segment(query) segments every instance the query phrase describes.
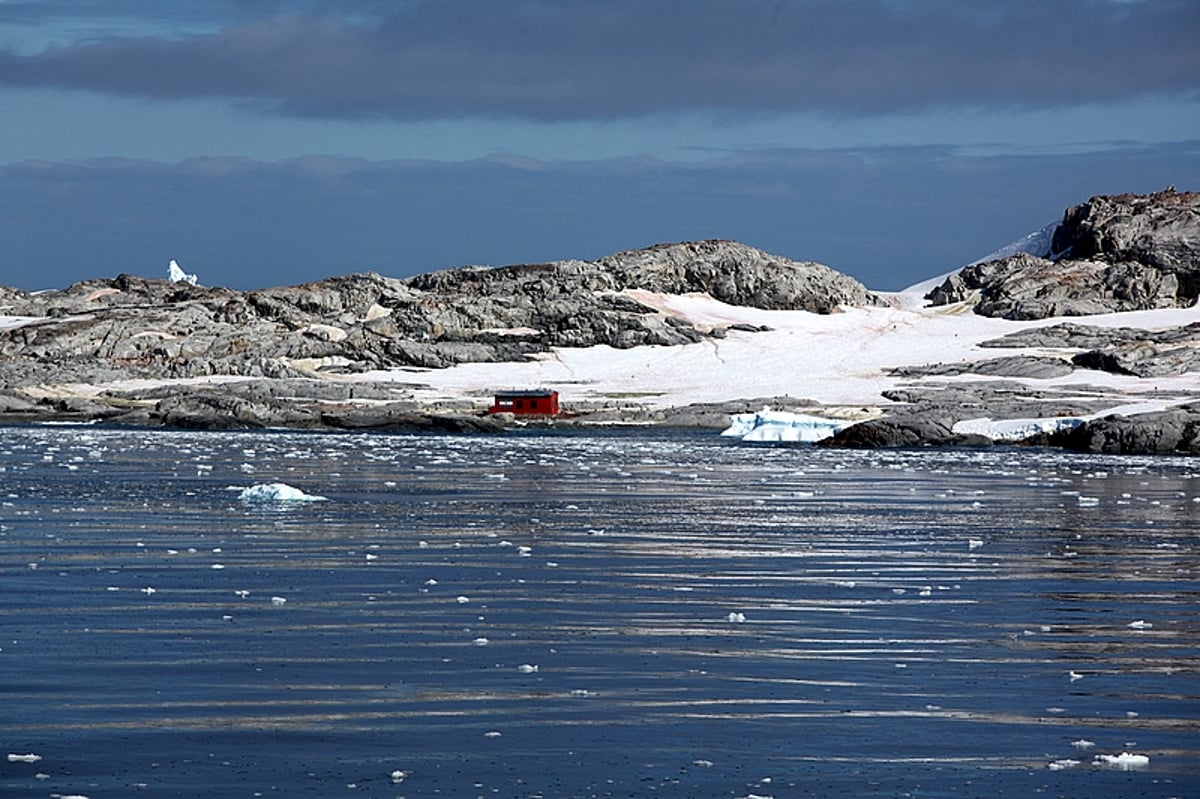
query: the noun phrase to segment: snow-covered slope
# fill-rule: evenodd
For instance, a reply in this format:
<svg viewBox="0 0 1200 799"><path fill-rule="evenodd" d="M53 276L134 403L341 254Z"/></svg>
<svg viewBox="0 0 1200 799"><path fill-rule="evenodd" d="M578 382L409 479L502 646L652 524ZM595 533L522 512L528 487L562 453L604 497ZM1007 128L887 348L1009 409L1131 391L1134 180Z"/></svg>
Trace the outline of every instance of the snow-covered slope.
<svg viewBox="0 0 1200 799"><path fill-rule="evenodd" d="M1007 257L1021 253L1025 253L1041 257L1048 257L1051 253L1051 241L1059 223L1055 221L1013 242L950 272L924 280L905 289L898 294L923 296L945 281L947 277L965 267Z"/></svg>
<svg viewBox="0 0 1200 799"><path fill-rule="evenodd" d="M724 304L705 295L667 295L633 291L636 300L704 327L740 325L769 329L753 332L731 329L724 338L671 347L560 349L527 363L466 364L442 370L421 371L418 380L429 386L421 392L427 401L474 397L481 403L496 388L549 386L558 390L564 403L626 398L659 408L766 396L808 398L829 406L876 407L885 403L880 392L912 381L889 373L897 366L974 361L1024 351L985 349L979 344L1025 328L1056 325L1061 319L1020 322L977 316L964 306L851 308L832 314L754 309ZM1053 380L1023 381L1042 386L1103 386L1133 398L1149 392L1200 395L1200 375L1193 373L1151 380L1090 370L1082 370ZM1072 322L1103 327L1165 328L1200 322L1200 307L1073 318ZM412 371L366 373L354 379L415 380Z"/></svg>

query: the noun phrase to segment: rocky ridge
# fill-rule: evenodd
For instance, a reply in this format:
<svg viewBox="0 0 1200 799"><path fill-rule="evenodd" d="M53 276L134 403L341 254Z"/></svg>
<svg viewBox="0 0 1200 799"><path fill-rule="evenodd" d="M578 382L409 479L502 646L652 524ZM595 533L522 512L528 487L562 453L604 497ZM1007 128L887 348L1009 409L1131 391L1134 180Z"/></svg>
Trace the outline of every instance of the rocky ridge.
<svg viewBox="0 0 1200 799"><path fill-rule="evenodd" d="M1178 192L1170 188L1153 194L1098 196L1067 210L1054 233L1046 256L1023 253L967 266L944 281L927 296L936 306L969 301L978 314L1017 320L1191 306L1200 294L1200 192Z"/></svg>
<svg viewBox="0 0 1200 799"><path fill-rule="evenodd" d="M214 426L365 427L426 426L461 409L432 407L389 382L372 389L360 382L333 395L321 379L376 370L426 370L473 362L519 361L558 347L677 345L725 336L726 328L698 327L646 306L624 292L630 289L677 294L707 293L733 305L830 313L839 305L869 305L879 301L861 283L818 263L792 261L736 242L717 240L662 245L614 254L600 260L450 269L399 280L371 273L334 277L313 283L248 292L123 275L111 280L87 280L62 290L32 293L0 287L0 314L31 318L31 322L0 333L0 414L11 420L50 417L72 419L103 418L124 422ZM67 397L45 386L138 380L173 381L170 396L112 391ZM220 380L215 388L204 381L237 377L291 387L285 397L245 381Z"/></svg>
<svg viewBox="0 0 1200 799"><path fill-rule="evenodd" d="M817 263L791 261L735 242L709 241L660 246L616 254L595 262L573 261L491 268L464 267L398 280L371 273L336 277L303 285L244 292L121 275L112 280L89 280L60 291L28 293L6 288L0 295L0 313L39 318L33 323L0 333L0 374L5 385L129 378L174 379L219 375L280 378L410 367L439 368L466 362L515 361L556 347L676 345L722 335L723 329L704 331L647 307L621 292L627 289L708 293L733 305L830 312L838 305L869 305L877 299L855 280Z"/></svg>

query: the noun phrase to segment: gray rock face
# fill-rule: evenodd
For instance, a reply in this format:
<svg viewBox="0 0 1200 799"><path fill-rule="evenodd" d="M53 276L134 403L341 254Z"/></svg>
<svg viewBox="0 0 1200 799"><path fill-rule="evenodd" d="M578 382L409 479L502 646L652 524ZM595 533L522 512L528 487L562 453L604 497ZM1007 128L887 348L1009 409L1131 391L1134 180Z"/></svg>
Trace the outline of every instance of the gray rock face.
<svg viewBox="0 0 1200 799"><path fill-rule="evenodd" d="M1066 375L1076 370L1071 361L1063 358L1048 356L1043 357L1023 355L996 358L966 363L955 363L897 367L890 372L895 376L912 378L953 376L970 374L993 377L1015 377L1033 379L1049 379Z"/></svg>
<svg viewBox="0 0 1200 799"><path fill-rule="evenodd" d="M877 303L876 298L859 282L826 266L812 262L797 262L731 241L710 240L679 244L663 245L615 254L597 262L601 268L614 276L622 288L639 288L673 294L703 292L729 304L779 310L805 310L821 313L831 312L838 305L863 306Z"/></svg>
<svg viewBox="0 0 1200 799"><path fill-rule="evenodd" d="M977 314L1020 320L1190 306L1200 294L1200 193L1168 190L1154 194L1099 196L1067 210L1053 237L1051 257L1042 258L1024 253L963 268L927 296L936 305L974 300Z"/></svg>
<svg viewBox="0 0 1200 799"><path fill-rule="evenodd" d="M1162 455L1169 454L1200 454L1200 403L1157 412L1128 416L1114 415L1090 421L1072 431L1055 436L1050 443L1080 451L1097 453Z"/></svg>
<svg viewBox="0 0 1200 799"><path fill-rule="evenodd" d="M1200 371L1200 323L1160 330L1148 330L1128 327L1108 328L1068 322L1050 327L1023 330L982 344L986 347L1031 347L1084 350L1071 356L1071 361L1076 367L1144 377L1160 377Z"/></svg>

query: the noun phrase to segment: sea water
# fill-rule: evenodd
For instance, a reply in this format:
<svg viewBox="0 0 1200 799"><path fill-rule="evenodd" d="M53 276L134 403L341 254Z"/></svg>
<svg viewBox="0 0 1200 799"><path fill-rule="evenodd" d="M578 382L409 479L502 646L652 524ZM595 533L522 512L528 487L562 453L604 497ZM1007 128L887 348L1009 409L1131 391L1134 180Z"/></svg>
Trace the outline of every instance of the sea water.
<svg viewBox="0 0 1200 799"><path fill-rule="evenodd" d="M486 437L109 430L90 427L0 428L0 795L7 797L388 797L1197 796L1200 792L1200 537L1200 463L1194 459L1097 457L1030 449L835 451L803 446L753 446L701 432L517 433Z"/></svg>

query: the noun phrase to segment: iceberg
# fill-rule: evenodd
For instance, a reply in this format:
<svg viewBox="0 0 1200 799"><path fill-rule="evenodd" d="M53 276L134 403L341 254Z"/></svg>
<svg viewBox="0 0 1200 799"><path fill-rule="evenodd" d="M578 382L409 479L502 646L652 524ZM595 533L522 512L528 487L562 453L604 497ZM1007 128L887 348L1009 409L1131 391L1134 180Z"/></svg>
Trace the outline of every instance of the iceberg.
<svg viewBox="0 0 1200 799"><path fill-rule="evenodd" d="M722 436L737 437L746 442L792 442L811 443L828 438L848 426L849 422L810 415L783 411L775 411L765 408L759 412L734 415L728 428L722 432Z"/></svg>
<svg viewBox="0 0 1200 799"><path fill-rule="evenodd" d="M297 502L325 501L326 497L308 494L301 490L283 483L270 483L268 484L258 484L241 490L239 497L240 501L255 503Z"/></svg>
<svg viewBox="0 0 1200 799"><path fill-rule="evenodd" d="M169 263L168 270L168 279L173 283L183 282L192 285L198 285L198 275L186 273L179 265L176 260L172 259Z"/></svg>

